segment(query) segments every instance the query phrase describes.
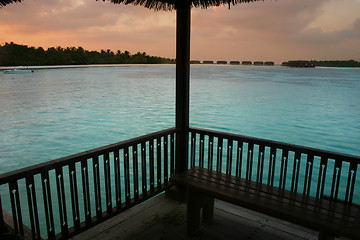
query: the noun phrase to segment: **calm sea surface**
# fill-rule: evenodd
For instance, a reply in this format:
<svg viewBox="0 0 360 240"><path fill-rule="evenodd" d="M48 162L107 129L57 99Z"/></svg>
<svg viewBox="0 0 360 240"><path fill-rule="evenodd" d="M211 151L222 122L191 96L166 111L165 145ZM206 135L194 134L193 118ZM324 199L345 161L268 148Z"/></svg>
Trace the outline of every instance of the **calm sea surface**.
<svg viewBox="0 0 360 240"><path fill-rule="evenodd" d="M119 65L121 66L50 69L37 70L32 74L0 74L0 174L9 171L54 159L167 128L173 127L175 123L175 65ZM215 65L192 65L191 70L191 95L190 126L206 128L274 140L356 155L360 155L360 69L326 68L300 68Z"/></svg>

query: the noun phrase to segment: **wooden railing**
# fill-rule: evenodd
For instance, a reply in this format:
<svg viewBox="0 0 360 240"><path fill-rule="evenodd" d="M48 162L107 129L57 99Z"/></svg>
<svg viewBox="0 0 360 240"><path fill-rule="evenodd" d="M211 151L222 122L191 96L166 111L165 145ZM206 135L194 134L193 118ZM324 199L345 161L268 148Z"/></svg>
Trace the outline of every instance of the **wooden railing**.
<svg viewBox="0 0 360 240"><path fill-rule="evenodd" d="M342 154L310 148L261 139L226 133L195 128L190 128L189 141L189 167L200 166L239 177L300 193L318 198L326 197L335 201L342 200L345 204L360 203L360 176L356 173L360 171L360 157Z"/></svg>
<svg viewBox="0 0 360 240"><path fill-rule="evenodd" d="M0 233L7 225L11 225L16 234L24 235L27 228L32 239L67 239L136 205L165 190L169 184L169 178L175 174L175 141L176 129L172 128L144 136L40 164L0 175ZM360 169L360 157L348 155L244 136L195 128L189 128L189 152L188 167L200 166L239 177L319 198L329 198L335 201L342 200L345 204L360 203L360 176L356 174ZM4 214L10 214L11 222L6 221Z"/></svg>
<svg viewBox="0 0 360 240"><path fill-rule="evenodd" d="M29 226L31 239L67 239L161 192L166 188L169 179L174 173L175 135L177 131L173 128L125 141L66 157L11 172L0 175L0 230L5 228L6 223L4 214L9 213L12 217L12 226L16 234L24 236L24 226Z"/></svg>

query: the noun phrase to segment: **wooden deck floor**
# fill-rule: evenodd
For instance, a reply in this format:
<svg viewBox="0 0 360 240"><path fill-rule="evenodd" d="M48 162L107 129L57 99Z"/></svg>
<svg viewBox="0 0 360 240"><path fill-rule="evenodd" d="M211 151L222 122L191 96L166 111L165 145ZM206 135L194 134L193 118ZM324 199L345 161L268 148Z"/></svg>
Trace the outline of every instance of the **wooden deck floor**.
<svg viewBox="0 0 360 240"><path fill-rule="evenodd" d="M198 233L192 237L188 237L186 233L186 226L185 215L186 205L167 198L162 194L117 216L71 239L74 240L96 240L135 239L222 239L238 239L269 240L274 239L278 240L282 239L284 240L317 239L317 232L309 229L251 211L240 207L216 200L215 204L214 221L209 225L203 225Z"/></svg>

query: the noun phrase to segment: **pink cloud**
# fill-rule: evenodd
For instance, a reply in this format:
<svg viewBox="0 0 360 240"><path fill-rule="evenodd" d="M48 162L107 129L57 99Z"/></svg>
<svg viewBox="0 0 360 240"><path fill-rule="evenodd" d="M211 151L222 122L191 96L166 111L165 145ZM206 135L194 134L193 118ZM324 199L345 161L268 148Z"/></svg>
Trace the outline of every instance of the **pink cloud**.
<svg viewBox="0 0 360 240"><path fill-rule="evenodd" d="M279 62L291 59L346 59L353 58L359 60L360 53L357 49L360 44L359 26L360 20L354 19L354 26L346 26L331 32L324 31L321 26L312 26L317 17L324 13L324 8L331 0L304 0L300 1L286 0L268 1L243 4L233 7L229 10L227 6L208 9L192 9L192 35L191 55L193 59L234 60L274 60ZM53 46L82 46L91 50L109 49L114 50L127 50L131 52L144 51L149 54L175 58L175 12L157 12L137 6L116 5L106 2L91 0L26 0L22 3L10 5L0 9L0 43L11 41L27 45L48 47ZM356 14L360 7L360 3L355 0L348 0L345 4L349 4L349 14Z"/></svg>

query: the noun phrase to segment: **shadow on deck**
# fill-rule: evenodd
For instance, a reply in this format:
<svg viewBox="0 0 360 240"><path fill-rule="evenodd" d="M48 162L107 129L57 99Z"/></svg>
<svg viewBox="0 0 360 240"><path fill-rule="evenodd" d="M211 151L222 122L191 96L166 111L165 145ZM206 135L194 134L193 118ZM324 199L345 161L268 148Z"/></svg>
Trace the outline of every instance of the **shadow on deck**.
<svg viewBox="0 0 360 240"><path fill-rule="evenodd" d="M99 239L103 240L118 239L228 239L253 239L260 240L265 239L269 240L290 239L296 240L305 239L317 239L317 232L297 225L264 215L218 200L215 201L214 221L208 225L203 225L198 233L192 237L188 237L186 233L186 204L178 202L169 198L165 198L165 194L161 194L141 204L130 209L125 212L102 223L72 238L72 240L76 240Z"/></svg>

